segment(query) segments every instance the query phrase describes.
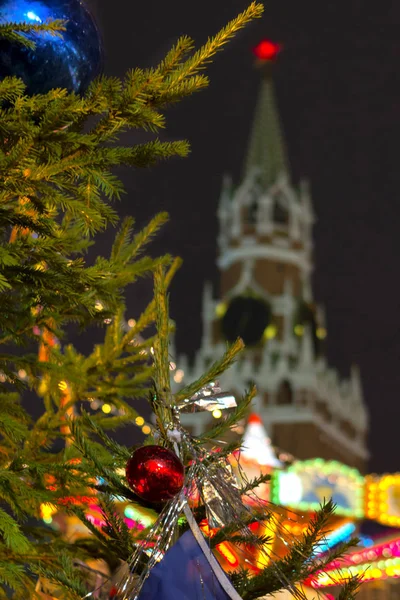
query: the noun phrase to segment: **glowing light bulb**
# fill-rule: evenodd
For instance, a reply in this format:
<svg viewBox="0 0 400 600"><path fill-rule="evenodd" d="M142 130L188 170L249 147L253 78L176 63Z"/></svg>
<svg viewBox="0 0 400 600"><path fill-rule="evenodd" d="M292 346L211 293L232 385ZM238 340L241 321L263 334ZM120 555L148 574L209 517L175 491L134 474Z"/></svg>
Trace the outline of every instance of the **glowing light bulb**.
<svg viewBox="0 0 400 600"><path fill-rule="evenodd" d="M53 515L57 512L57 510L55 506L49 503L42 503L40 507L40 511L42 519L46 524L51 524Z"/></svg>
<svg viewBox="0 0 400 600"><path fill-rule="evenodd" d="M95 305L95 309L97 312L101 312L104 308L103 304L99 301L96 301Z"/></svg>
<svg viewBox="0 0 400 600"><path fill-rule="evenodd" d="M305 329L303 325L302 325L299 324L294 327L294 331L295 335L300 337L303 336L304 332L304 328Z"/></svg>
<svg viewBox="0 0 400 600"><path fill-rule="evenodd" d="M18 372L18 374L19 378L24 379L26 378L27 374L25 370L24 369L20 369Z"/></svg>
<svg viewBox="0 0 400 600"><path fill-rule="evenodd" d="M136 320L131 318L131 319L128 320L128 326L131 328L135 327L136 323Z"/></svg>
<svg viewBox="0 0 400 600"><path fill-rule="evenodd" d="M223 302L220 302L216 307L215 312L217 317L222 318L225 314L227 310L227 304Z"/></svg>
<svg viewBox="0 0 400 600"><path fill-rule="evenodd" d="M142 430L143 434L148 435L151 433L151 428L147 425L146 425L142 427Z"/></svg>
<svg viewBox="0 0 400 600"><path fill-rule="evenodd" d="M215 419L218 419L222 417L222 413L221 410L217 409L213 411L212 414Z"/></svg>
<svg viewBox="0 0 400 600"><path fill-rule="evenodd" d="M106 403L102 405L102 410L105 414L109 414L111 412L112 408L110 404Z"/></svg>
<svg viewBox="0 0 400 600"><path fill-rule="evenodd" d="M62 391L66 391L68 389L68 385L66 381L60 381L58 384L58 388Z"/></svg>
<svg viewBox="0 0 400 600"><path fill-rule="evenodd" d="M264 331L263 337L268 340L269 339L273 339L276 337L278 330L276 326L274 325L269 325Z"/></svg>
<svg viewBox="0 0 400 600"><path fill-rule="evenodd" d="M180 369L178 369L175 374L174 379L174 380L176 383L180 383L183 381L184 375L184 371Z"/></svg>
<svg viewBox="0 0 400 600"><path fill-rule="evenodd" d="M33 11L28 11L26 14L27 18L30 20L35 21L39 23L43 22L42 21Z"/></svg>
<svg viewBox="0 0 400 600"><path fill-rule="evenodd" d="M136 425L141 427L142 426L143 426L145 421L144 421L143 417L137 417L135 420Z"/></svg>
<svg viewBox="0 0 400 600"><path fill-rule="evenodd" d="M326 338L327 336L327 331L325 328L321 327L319 327L318 329L317 327L316 335L318 339L322 340Z"/></svg>
<svg viewBox="0 0 400 600"><path fill-rule="evenodd" d="M258 59L265 61L270 61L276 58L281 49L281 46L269 40L262 40L256 47L254 50L254 53Z"/></svg>
<svg viewBox="0 0 400 600"><path fill-rule="evenodd" d="M176 364L174 362L170 362L169 369L172 371L176 370Z"/></svg>

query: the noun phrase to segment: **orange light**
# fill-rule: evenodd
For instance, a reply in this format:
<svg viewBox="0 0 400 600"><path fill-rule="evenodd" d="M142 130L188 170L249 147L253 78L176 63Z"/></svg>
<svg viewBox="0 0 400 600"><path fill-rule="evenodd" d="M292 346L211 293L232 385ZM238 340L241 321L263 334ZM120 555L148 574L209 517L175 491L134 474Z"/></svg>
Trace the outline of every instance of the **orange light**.
<svg viewBox="0 0 400 600"><path fill-rule="evenodd" d="M218 551L227 561L232 567L238 567L239 563L238 559L235 555L229 548L226 543L222 543L215 546Z"/></svg>

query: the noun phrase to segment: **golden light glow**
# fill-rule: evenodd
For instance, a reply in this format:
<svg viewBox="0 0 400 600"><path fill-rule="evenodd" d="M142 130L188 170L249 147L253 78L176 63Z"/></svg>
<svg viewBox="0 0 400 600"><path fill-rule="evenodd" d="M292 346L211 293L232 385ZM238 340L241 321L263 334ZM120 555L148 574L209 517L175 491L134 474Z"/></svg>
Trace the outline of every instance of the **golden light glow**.
<svg viewBox="0 0 400 600"><path fill-rule="evenodd" d="M142 430L143 434L148 435L151 433L151 428L147 425L146 425L142 427Z"/></svg>
<svg viewBox="0 0 400 600"><path fill-rule="evenodd" d="M128 326L131 328L135 327L136 323L136 320L131 318L131 319L128 320Z"/></svg>
<svg viewBox="0 0 400 600"><path fill-rule="evenodd" d="M322 327L318 327L316 333L317 338L321 340L325 339L327 336L327 331L326 329Z"/></svg>
<svg viewBox="0 0 400 600"><path fill-rule="evenodd" d="M278 328L274 325L269 325L264 331L263 336L265 340L273 339L275 338L278 332Z"/></svg>
<svg viewBox="0 0 400 600"><path fill-rule="evenodd" d="M184 371L180 369L178 369L175 374L174 376L174 380L176 383L180 383L183 381L184 375Z"/></svg>
<svg viewBox="0 0 400 600"><path fill-rule="evenodd" d="M170 370L172 371L176 370L176 364L174 362L170 362L169 367Z"/></svg>
<svg viewBox="0 0 400 600"><path fill-rule="evenodd" d="M96 301L95 306L95 310L99 312L103 310L104 308L103 304L99 301Z"/></svg>
<svg viewBox="0 0 400 600"><path fill-rule="evenodd" d="M400 527L400 510L396 509L397 503L397 499L400 494L400 474L395 474L391 475L385 475L380 477L366 476L366 517L376 520L381 523L396 527Z"/></svg>
<svg viewBox="0 0 400 600"><path fill-rule="evenodd" d="M60 381L58 384L58 388L62 391L66 391L68 389L68 385L66 381Z"/></svg>
<svg viewBox="0 0 400 600"><path fill-rule="evenodd" d="M141 427L142 425L143 427L145 420L144 422L144 418L139 416L135 420L136 425Z"/></svg>
<svg viewBox="0 0 400 600"><path fill-rule="evenodd" d="M24 379L26 378L27 374L25 370L24 369L20 369L18 372L18 374L19 378Z"/></svg>
<svg viewBox="0 0 400 600"><path fill-rule="evenodd" d="M111 412L112 408L110 404L106 403L102 405L102 410L105 414L109 414Z"/></svg>
<svg viewBox="0 0 400 600"><path fill-rule="evenodd" d="M57 509L55 505L48 503L45 503L41 504L40 509L41 517L45 523L49 524L53 521L52 520L53 515L57 512Z"/></svg>
<svg viewBox="0 0 400 600"><path fill-rule="evenodd" d="M41 271L42 272L46 271L46 269L47 267L45 262L43 261L40 262L34 265L34 269L37 271Z"/></svg>
<svg viewBox="0 0 400 600"><path fill-rule="evenodd" d="M213 411L212 414L215 419L218 419L222 417L222 413L221 410L217 409Z"/></svg>
<svg viewBox="0 0 400 600"><path fill-rule="evenodd" d="M227 304L223 302L220 302L216 307L215 312L217 317L222 318L225 314L227 310Z"/></svg>
<svg viewBox="0 0 400 600"><path fill-rule="evenodd" d="M299 324L294 327L294 331L295 335L300 337L303 336L304 332L304 326Z"/></svg>

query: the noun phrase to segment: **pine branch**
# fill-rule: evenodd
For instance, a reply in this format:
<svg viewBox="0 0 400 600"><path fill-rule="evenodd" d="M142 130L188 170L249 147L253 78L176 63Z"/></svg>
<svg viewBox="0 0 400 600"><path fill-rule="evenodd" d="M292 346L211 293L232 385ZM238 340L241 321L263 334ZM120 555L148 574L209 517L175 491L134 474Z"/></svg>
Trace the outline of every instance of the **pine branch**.
<svg viewBox="0 0 400 600"><path fill-rule="evenodd" d="M252 491L256 489L261 485L265 483L269 483L271 480L271 475L267 474L262 474L259 476L254 478L241 487L241 495L245 495Z"/></svg>
<svg viewBox="0 0 400 600"><path fill-rule="evenodd" d="M50 20L45 23L15 23L9 22L0 24L0 39L2 38L11 42L20 44L34 51L36 45L32 34L36 34L47 33L54 37L62 37L61 32L66 30L66 25L67 21L58 19L59 20ZM31 37L27 37L28 34Z"/></svg>
<svg viewBox="0 0 400 600"><path fill-rule="evenodd" d="M237 358L238 354L244 349L244 345L243 340L239 339L229 347L223 357L214 363L205 374L200 377L199 379L180 390L175 396L175 404L179 404L186 399L191 397L203 387L220 376L225 371L230 367Z"/></svg>
<svg viewBox="0 0 400 600"><path fill-rule="evenodd" d="M171 87L180 84L183 79L197 74L199 70L203 68L217 52L241 29L252 20L261 17L263 13L263 5L253 1L248 8L231 21L216 35L208 40L206 44L199 50L180 67L174 71L170 78Z"/></svg>
<svg viewBox="0 0 400 600"><path fill-rule="evenodd" d="M343 584L338 596L336 600L356 600L360 587L361 583L362 583L360 578L355 576L350 578Z"/></svg>

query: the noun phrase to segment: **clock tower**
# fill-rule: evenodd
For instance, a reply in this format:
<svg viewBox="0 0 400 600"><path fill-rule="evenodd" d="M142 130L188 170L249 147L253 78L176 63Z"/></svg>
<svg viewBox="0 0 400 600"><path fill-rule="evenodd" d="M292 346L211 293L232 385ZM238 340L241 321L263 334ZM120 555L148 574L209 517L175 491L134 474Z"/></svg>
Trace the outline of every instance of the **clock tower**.
<svg viewBox="0 0 400 600"><path fill-rule="evenodd" d="M240 394L252 381L257 385L258 393L253 409L261 416L274 445L300 459L315 458L334 459L363 470L367 457L366 440L368 421L358 370L354 367L348 380L343 382L334 370L328 367L324 355L324 340L327 334L323 309L314 302L312 289L313 255L312 227L315 220L308 183L304 180L296 187L292 182L284 138L277 108L272 75L273 65L280 47L265 40L255 50L261 78L261 86L250 135L243 173L239 185L235 187L230 177L224 178L218 210L220 232L218 236L220 288L216 299L210 283L205 285L203 300L203 337L193 365L189 365L187 357L180 357L174 379L179 384L196 378L223 353L227 342L232 342L241 336L247 347L241 358L221 379L221 386ZM209 412L184 416L186 425L194 428L196 434L213 419Z"/></svg>

